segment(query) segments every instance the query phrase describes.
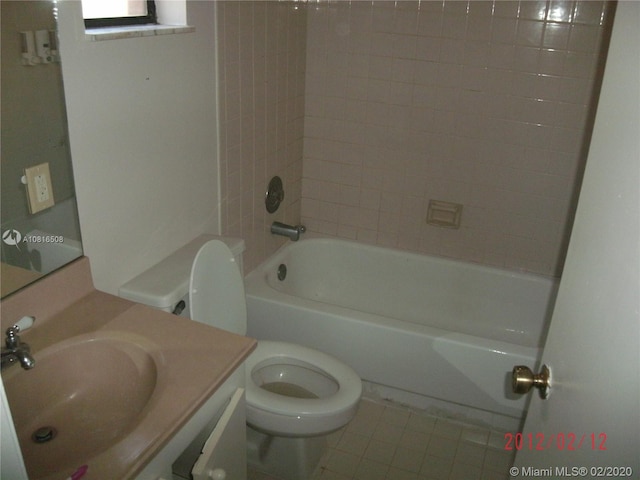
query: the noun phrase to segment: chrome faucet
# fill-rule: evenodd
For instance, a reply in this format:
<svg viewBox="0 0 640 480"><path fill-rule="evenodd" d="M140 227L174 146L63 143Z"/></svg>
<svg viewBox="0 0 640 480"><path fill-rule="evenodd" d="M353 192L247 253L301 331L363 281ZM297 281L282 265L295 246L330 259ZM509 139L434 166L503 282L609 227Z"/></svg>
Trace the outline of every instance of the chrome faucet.
<svg viewBox="0 0 640 480"><path fill-rule="evenodd" d="M306 227L302 225L291 226L280 222L274 221L271 226L270 232L273 234L285 236L289 238L293 241L297 241L300 239L300 235L306 231Z"/></svg>
<svg viewBox="0 0 640 480"><path fill-rule="evenodd" d="M35 364L35 359L31 356L29 345L20 341L20 337L18 335L20 328L18 325L14 325L6 330L6 336L5 345L1 350L1 368L2 370L14 364L16 361L19 362L23 369L27 370L33 368Z"/></svg>

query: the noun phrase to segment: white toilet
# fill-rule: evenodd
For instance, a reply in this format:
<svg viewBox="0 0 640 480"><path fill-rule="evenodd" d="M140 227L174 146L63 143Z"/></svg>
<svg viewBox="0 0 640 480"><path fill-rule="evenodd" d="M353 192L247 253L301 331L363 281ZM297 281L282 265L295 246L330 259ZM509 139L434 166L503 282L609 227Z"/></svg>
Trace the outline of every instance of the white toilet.
<svg viewBox="0 0 640 480"><path fill-rule="evenodd" d="M334 358L316 350L285 342L259 341L256 349L246 361L246 402L248 430L247 434L249 463L261 470L287 480L302 480L308 478L317 464L326 446L325 435L345 425L354 417L362 389L361 380L353 369ZM120 296L169 310L181 299L188 299L191 319L242 335L246 334L247 323L244 285L239 266L244 245L242 240L205 235L198 238L143 274L120 288ZM162 278L170 276L173 288L165 289L161 286ZM175 278L187 274L191 269L187 287L186 278Z"/></svg>

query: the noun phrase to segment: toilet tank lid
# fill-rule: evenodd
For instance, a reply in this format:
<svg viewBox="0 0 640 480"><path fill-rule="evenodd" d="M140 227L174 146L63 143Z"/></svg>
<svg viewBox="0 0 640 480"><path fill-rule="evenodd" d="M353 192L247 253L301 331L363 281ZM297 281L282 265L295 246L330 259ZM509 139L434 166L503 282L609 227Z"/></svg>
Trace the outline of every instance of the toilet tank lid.
<svg viewBox="0 0 640 480"><path fill-rule="evenodd" d="M166 258L123 285L119 289L119 296L126 299L158 308L171 309L188 293L190 275L193 261L200 248L207 242L214 239L222 240L237 258L245 249L244 239L207 234L203 234L177 250Z"/></svg>

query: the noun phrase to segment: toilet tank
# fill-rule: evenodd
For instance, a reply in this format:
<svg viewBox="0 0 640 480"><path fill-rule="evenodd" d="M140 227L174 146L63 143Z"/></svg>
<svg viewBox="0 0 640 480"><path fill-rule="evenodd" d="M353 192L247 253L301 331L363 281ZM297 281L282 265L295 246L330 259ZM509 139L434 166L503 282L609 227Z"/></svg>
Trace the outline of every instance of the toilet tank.
<svg viewBox="0 0 640 480"><path fill-rule="evenodd" d="M179 315L191 318L188 302L188 293L191 270L194 259L200 248L207 242L215 239L223 241L230 249L242 274L242 255L245 248L244 239L204 234L174 252L166 258L120 287L118 294L123 298L150 306L169 312L173 312L181 301L185 301L185 307Z"/></svg>

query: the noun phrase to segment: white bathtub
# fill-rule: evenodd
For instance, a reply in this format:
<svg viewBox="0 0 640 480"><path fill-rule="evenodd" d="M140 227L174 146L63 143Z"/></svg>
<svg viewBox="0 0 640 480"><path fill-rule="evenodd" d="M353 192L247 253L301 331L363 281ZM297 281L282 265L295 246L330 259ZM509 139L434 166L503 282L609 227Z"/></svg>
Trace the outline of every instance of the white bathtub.
<svg viewBox="0 0 640 480"><path fill-rule="evenodd" d="M556 282L546 278L336 239L313 238L287 244L246 277L248 333L255 338L291 341L330 353L354 368L365 381L401 392L477 411L520 418L525 408L526 397L510 394L510 373L513 365L524 364L535 368L557 290ZM278 266L286 264L287 274L284 280L278 280Z"/></svg>

